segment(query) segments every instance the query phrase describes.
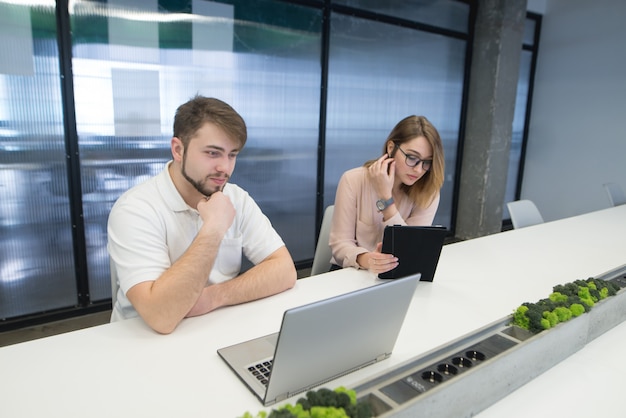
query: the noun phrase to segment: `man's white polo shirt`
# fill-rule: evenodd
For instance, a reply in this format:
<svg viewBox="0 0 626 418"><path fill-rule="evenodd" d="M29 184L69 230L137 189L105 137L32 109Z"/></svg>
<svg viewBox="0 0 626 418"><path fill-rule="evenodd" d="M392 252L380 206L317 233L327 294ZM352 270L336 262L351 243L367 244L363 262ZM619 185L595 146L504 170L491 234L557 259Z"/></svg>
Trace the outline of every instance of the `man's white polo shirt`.
<svg viewBox="0 0 626 418"><path fill-rule="evenodd" d="M160 174L128 190L117 200L110 213L108 223L108 250L116 269L120 287L113 311L112 320L134 317L138 315L126 297L126 292L138 283L158 279L187 249L196 236L202 224L198 211L186 204L172 182L168 169L171 161ZM230 199L237 213L221 244L214 265L206 284L222 282L236 277L240 272L243 253L253 264L257 264L285 244L267 218L246 191L233 184L227 184L223 191Z"/></svg>

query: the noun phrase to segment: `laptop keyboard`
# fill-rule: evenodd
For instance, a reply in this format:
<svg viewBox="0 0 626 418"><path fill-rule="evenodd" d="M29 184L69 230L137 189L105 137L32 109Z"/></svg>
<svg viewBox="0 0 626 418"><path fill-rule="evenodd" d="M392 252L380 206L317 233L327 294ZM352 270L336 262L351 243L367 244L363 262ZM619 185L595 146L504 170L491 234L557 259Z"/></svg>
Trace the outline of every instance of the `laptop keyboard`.
<svg viewBox="0 0 626 418"><path fill-rule="evenodd" d="M258 363L248 366L248 371L261 383L265 386L268 384L272 366L273 359L269 359Z"/></svg>

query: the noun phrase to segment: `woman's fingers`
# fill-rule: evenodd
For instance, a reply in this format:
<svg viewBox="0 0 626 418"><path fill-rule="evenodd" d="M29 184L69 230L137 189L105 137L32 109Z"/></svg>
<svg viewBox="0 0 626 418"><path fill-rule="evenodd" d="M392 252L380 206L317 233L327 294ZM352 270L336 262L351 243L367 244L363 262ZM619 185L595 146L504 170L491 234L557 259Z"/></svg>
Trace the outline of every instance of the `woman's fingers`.
<svg viewBox="0 0 626 418"><path fill-rule="evenodd" d="M386 272L391 270L398 266L398 259L391 254L377 253L371 253L370 258L369 268L372 272L377 274Z"/></svg>

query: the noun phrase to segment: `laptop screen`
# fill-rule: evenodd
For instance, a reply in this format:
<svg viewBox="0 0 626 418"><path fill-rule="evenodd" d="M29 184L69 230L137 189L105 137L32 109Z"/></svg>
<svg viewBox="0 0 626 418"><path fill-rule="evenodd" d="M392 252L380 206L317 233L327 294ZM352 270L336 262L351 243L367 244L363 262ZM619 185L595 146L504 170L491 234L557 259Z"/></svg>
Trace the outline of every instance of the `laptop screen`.
<svg viewBox="0 0 626 418"><path fill-rule="evenodd" d="M389 357L394 346L419 279L418 274L403 279L376 284L369 287L308 304L285 311L271 363L271 371L264 386L251 375L248 369L251 363L268 362L266 348L270 339L263 337L220 349L218 353L247 386L254 392L264 405L270 405L290 397L345 374Z"/></svg>

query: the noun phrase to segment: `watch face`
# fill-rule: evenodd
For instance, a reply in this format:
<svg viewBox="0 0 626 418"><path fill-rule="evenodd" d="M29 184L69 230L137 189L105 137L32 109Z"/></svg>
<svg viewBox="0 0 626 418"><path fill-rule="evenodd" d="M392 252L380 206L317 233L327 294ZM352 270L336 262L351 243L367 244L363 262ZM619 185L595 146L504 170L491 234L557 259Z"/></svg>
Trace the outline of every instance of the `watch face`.
<svg viewBox="0 0 626 418"><path fill-rule="evenodd" d="M379 211L383 211L384 210L392 204L394 203L393 198L390 198L390 199L386 201L382 199L380 199L376 202L376 206Z"/></svg>

